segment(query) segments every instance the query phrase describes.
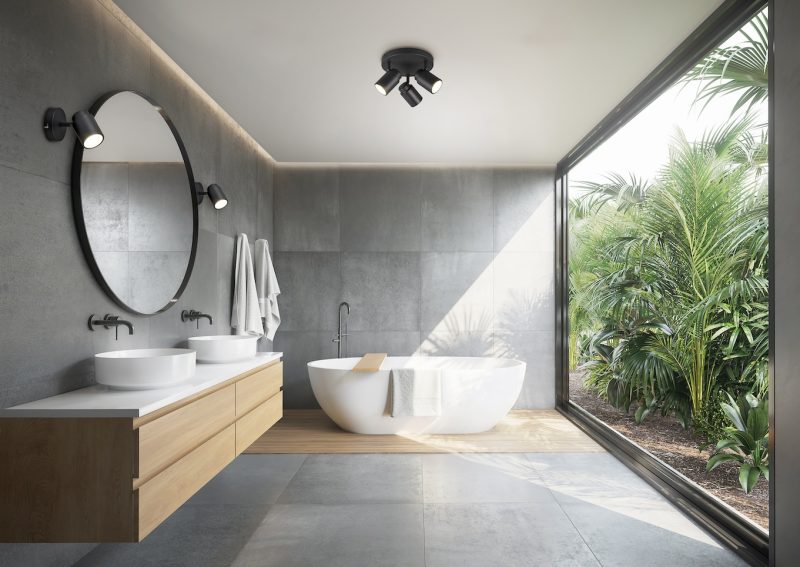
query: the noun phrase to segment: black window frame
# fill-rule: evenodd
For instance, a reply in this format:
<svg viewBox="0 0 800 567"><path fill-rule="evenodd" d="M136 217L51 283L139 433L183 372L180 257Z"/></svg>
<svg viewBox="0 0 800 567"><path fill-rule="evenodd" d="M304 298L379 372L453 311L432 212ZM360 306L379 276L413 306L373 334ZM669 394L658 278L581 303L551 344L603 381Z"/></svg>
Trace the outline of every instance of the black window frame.
<svg viewBox="0 0 800 567"><path fill-rule="evenodd" d="M683 475L570 400L569 396L568 237L568 174L570 169L615 133L671 86L704 56L720 44L768 5L768 0L726 0L567 154L557 163L555 175L555 359L556 409L648 482L677 507L750 564L767 565L769 560L769 534L708 493ZM773 507L774 491L770 486L770 511ZM770 207L769 224L772 233L773 215ZM770 392L772 388L773 371L770 367ZM774 320L770 309L770 328Z"/></svg>

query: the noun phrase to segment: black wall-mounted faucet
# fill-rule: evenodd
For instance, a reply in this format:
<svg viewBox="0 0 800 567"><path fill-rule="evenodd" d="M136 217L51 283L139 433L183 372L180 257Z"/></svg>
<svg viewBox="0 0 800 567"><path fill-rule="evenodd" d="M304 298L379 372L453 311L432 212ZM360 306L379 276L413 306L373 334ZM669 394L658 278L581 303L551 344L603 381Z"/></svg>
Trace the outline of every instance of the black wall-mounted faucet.
<svg viewBox="0 0 800 567"><path fill-rule="evenodd" d="M118 329L120 325L128 327L129 336L134 334L134 325L128 321L119 319L119 316L113 316L109 314L106 314L103 319L95 318L94 314L89 317L88 326L90 331L94 331L96 326L101 326L107 330L113 327L115 331L115 340L118 340Z"/></svg>
<svg viewBox="0 0 800 567"><path fill-rule="evenodd" d="M214 324L211 315L202 313L196 310L191 309L189 310L183 310L181 313L181 321L185 322L190 321L197 321L197 327L199 330L199 319L204 318L208 319L210 325Z"/></svg>

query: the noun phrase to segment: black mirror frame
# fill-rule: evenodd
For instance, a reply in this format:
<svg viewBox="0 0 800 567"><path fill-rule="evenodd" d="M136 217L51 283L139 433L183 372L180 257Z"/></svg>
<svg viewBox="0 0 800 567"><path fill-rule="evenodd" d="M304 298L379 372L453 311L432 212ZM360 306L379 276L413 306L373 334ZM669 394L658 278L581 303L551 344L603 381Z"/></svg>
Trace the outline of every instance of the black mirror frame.
<svg viewBox="0 0 800 567"><path fill-rule="evenodd" d="M94 257L86 229L81 196L81 174L84 149L81 143L76 142L73 153L71 179L72 204L77 233L84 256L97 282L103 290L115 303L128 312L141 316L153 316L163 312L175 305L187 286L193 271L196 255L199 229L198 206L195 196L194 187L195 183L190 161L181 136L167 113L156 101L141 92L132 90L115 90L105 94L93 103L88 111L94 116L109 99L118 94L131 93L141 97L152 105L168 126L178 144L188 177L187 189L192 203L193 225L192 245L188 264L182 282L174 295L163 307L152 313L143 313L132 308L116 295L106 281Z"/></svg>

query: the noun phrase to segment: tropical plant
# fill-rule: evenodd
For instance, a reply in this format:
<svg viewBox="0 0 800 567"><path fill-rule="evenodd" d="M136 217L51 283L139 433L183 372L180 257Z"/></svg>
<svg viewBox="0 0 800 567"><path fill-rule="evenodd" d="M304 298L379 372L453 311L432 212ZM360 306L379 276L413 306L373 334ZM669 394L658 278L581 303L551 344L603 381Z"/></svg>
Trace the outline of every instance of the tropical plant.
<svg viewBox="0 0 800 567"><path fill-rule="evenodd" d="M699 84L695 102L703 102L703 109L717 96L733 93L739 97L733 107L732 114L741 108L749 109L766 100L768 95L768 17L766 11L762 11L738 32L742 37L734 45L718 47L711 52L683 77L681 81L686 84Z"/></svg>
<svg viewBox="0 0 800 567"><path fill-rule="evenodd" d="M721 406L731 424L726 430L725 435L717 444L715 453L709 460L706 468L709 473L722 463L734 461L740 463L739 472L739 482L745 492L750 493L762 475L769 481L769 450L768 446L769 434L768 411L767 401L750 394L742 395L736 401L730 394L726 394L730 403L722 403Z"/></svg>
<svg viewBox="0 0 800 567"><path fill-rule="evenodd" d="M757 376L766 353L767 255L766 194L762 176L754 175L750 163L739 156L749 155L757 138L751 135L752 119L735 120L694 143L680 133L675 137L668 162L651 185L614 175L601 183L584 183L572 206L574 218L594 218L589 224L576 223L573 249L580 251L579 273L571 270L573 318L593 321L583 354L588 373L587 384L596 388L611 404L626 410L635 405L637 422L656 409L675 414L685 425L708 414L721 382L735 391L752 389L743 381Z"/></svg>

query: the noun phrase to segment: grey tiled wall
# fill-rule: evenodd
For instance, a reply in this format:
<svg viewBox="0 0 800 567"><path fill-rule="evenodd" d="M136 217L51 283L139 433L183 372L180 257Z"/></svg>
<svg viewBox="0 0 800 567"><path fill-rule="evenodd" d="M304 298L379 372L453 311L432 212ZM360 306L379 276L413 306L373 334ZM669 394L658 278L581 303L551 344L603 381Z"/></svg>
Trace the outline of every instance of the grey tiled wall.
<svg viewBox="0 0 800 567"><path fill-rule="evenodd" d="M274 347L285 352L285 405L290 408L316 407L305 366L308 361L337 356L332 339L337 327L337 306L343 299L351 303L349 354L354 356L373 351L395 354L510 356L528 361L527 379L517 407L537 408L554 406L553 297L554 243L553 170L541 168L466 168L319 166L277 166L275 173L275 264L282 291L280 302L283 319Z"/></svg>
<svg viewBox="0 0 800 567"><path fill-rule="evenodd" d="M192 334L224 331L229 323L230 282L235 234L244 231L251 237L272 237L272 160L215 108L143 39L133 33L96 0L9 0L0 2L0 158L0 193L2 197L0 228L0 406L4 407L84 386L93 382L92 354L105 350L178 344ZM128 88L148 94L164 107L182 135L197 181L222 185L229 199L229 207L217 213L207 202L201 206L199 245L193 275L179 303L164 313L147 319L126 314L106 297L92 277L79 245L71 209L70 178L73 138L57 144L46 141L41 127L44 110L50 106L62 106L68 114L87 108L105 92ZM18 546L0 545L0 565L70 565L91 546ZM119 342L110 331L89 332L85 323L91 314L115 313L132 319L137 329L133 337L121 332ZM182 324L179 312L188 306L214 314L214 326Z"/></svg>

